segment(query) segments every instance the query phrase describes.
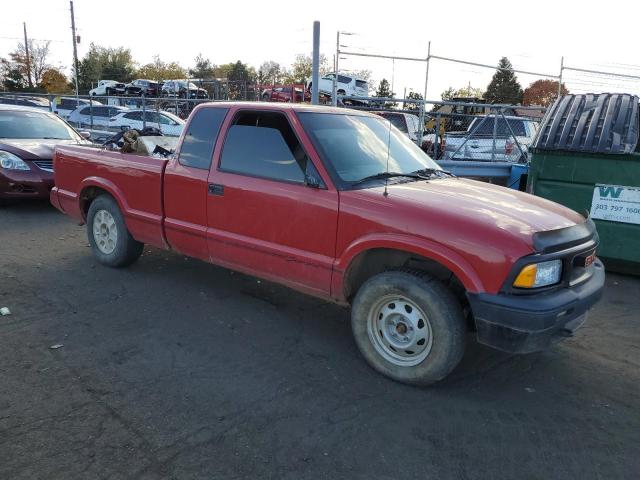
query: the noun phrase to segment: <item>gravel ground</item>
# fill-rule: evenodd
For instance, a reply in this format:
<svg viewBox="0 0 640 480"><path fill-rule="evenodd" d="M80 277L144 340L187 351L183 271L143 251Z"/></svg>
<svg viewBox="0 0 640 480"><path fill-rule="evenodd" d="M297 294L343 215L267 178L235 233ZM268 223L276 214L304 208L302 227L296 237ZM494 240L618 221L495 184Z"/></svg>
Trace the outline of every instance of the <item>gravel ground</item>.
<svg viewBox="0 0 640 480"><path fill-rule="evenodd" d="M375 478L488 479L628 479L640 476L640 279L609 274L605 297L576 336L544 353L510 357L470 342L463 362L448 379L432 388L416 388L394 383L373 372L360 357L351 338L348 310L262 281L172 253L147 248L141 260L126 270L113 270L95 264L83 229L42 202L0 208L0 306L9 306L13 315L0 317L0 479L301 479Z"/></svg>

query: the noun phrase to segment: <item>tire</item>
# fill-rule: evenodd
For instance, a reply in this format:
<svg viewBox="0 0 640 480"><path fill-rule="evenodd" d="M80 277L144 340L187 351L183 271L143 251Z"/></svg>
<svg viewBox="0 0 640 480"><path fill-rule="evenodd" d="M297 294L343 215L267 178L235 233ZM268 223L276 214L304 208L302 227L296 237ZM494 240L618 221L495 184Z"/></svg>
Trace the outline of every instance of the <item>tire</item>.
<svg viewBox="0 0 640 480"><path fill-rule="evenodd" d="M450 290L437 280L426 274L397 271L388 271L372 277L363 284L357 293L352 306L351 319L352 330L356 344L367 362L377 371L398 382L417 385L428 385L443 379L455 368L462 358L465 346L466 325L462 307Z"/></svg>
<svg viewBox="0 0 640 480"><path fill-rule="evenodd" d="M111 267L125 267L135 262L143 252L144 244L135 240L128 231L122 214L115 200L110 195L101 195L92 202L89 208L87 216L87 229L88 239L94 255L101 264Z"/></svg>
<svg viewBox="0 0 640 480"><path fill-rule="evenodd" d="M268 94L265 94L262 96L262 100L266 102L270 101L270 96Z"/></svg>

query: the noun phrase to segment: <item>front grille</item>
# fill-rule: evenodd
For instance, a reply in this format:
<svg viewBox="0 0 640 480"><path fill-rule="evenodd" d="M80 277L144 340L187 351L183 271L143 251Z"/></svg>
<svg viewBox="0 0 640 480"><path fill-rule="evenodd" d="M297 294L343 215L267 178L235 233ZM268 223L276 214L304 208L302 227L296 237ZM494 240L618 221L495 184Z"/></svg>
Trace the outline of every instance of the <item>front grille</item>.
<svg viewBox="0 0 640 480"><path fill-rule="evenodd" d="M42 170L49 172L53 172L53 164L52 160L36 160L38 161L33 161L33 162L36 166Z"/></svg>

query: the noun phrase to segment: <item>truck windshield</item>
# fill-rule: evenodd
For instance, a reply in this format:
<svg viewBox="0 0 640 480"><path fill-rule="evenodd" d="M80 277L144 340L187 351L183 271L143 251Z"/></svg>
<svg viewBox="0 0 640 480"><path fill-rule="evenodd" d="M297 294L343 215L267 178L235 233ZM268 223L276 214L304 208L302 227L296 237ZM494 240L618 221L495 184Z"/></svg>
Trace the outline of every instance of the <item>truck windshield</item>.
<svg viewBox="0 0 640 480"><path fill-rule="evenodd" d="M0 112L0 138L23 139L47 139L78 140L82 139L72 129L61 120L53 116L44 113L6 110Z"/></svg>
<svg viewBox="0 0 640 480"><path fill-rule="evenodd" d="M437 164L405 135L383 118L358 115L301 112L298 115L314 145L326 164L331 168L343 183L353 184L365 178L388 171L399 173L409 173L426 169L441 170Z"/></svg>

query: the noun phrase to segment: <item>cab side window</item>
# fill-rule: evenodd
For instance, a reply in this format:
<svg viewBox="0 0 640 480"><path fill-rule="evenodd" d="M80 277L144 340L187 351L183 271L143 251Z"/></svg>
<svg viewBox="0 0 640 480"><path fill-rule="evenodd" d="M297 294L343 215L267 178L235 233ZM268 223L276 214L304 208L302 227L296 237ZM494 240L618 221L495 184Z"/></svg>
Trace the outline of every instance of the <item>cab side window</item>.
<svg viewBox="0 0 640 480"><path fill-rule="evenodd" d="M179 155L179 163L185 166L195 168L204 169L208 170L212 159L213 151L220 128L229 109L217 108L205 108L196 112L190 122L181 147Z"/></svg>
<svg viewBox="0 0 640 480"><path fill-rule="evenodd" d="M235 173L281 181L304 183L306 174L313 170L313 175L318 176L306 153L297 138L285 115L277 112L267 112L243 111L238 113L228 130L220 161L220 170Z"/></svg>

